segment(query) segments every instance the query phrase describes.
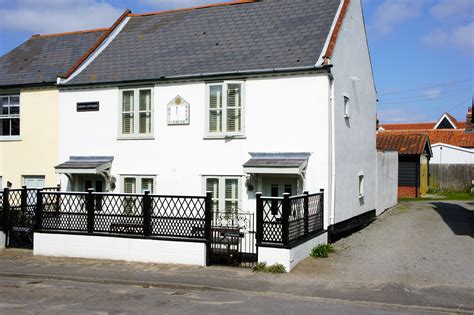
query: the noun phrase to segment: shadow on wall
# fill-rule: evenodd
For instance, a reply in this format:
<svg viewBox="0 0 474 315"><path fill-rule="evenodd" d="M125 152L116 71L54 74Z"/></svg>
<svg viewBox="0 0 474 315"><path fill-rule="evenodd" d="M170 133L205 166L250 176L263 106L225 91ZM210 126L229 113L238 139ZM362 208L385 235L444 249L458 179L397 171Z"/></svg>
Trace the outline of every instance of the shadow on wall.
<svg viewBox="0 0 474 315"><path fill-rule="evenodd" d="M434 210L441 216L444 221L451 229L455 235L466 235L474 238L474 209L468 209L464 207L459 205L441 202L436 202L432 203L435 207ZM468 203L470 205L474 203Z"/></svg>

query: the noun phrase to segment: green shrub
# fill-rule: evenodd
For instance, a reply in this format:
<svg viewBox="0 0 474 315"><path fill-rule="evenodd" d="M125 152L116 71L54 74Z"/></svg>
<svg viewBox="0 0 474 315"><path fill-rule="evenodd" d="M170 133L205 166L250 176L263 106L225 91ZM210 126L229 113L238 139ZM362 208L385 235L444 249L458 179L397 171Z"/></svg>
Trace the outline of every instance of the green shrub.
<svg viewBox="0 0 474 315"><path fill-rule="evenodd" d="M281 264L275 264L267 267L267 272L272 273L286 273L286 268Z"/></svg>
<svg viewBox="0 0 474 315"><path fill-rule="evenodd" d="M333 252L333 246L330 244L320 244L316 246L311 250L310 255L312 257L323 258L327 258L329 255L329 253Z"/></svg>
<svg viewBox="0 0 474 315"><path fill-rule="evenodd" d="M255 272L266 272L267 268L266 263L264 262L260 263L258 263L254 266L252 267L252 271Z"/></svg>
<svg viewBox="0 0 474 315"><path fill-rule="evenodd" d="M281 264L276 264L269 266L264 262L260 263L257 263L252 269L253 272L257 272L274 273L284 273L286 272L286 268Z"/></svg>

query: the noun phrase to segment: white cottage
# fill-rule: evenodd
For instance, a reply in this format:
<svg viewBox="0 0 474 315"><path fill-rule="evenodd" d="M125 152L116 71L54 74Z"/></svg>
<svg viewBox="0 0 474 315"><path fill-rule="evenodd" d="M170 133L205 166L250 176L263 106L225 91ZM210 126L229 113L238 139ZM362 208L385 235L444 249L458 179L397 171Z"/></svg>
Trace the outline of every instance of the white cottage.
<svg viewBox="0 0 474 315"><path fill-rule="evenodd" d="M190 9L142 14L125 13L113 26L110 34L69 71L66 77L58 79L60 90L60 160L64 162L56 167L63 188L72 191L87 190L138 193L147 190L160 194L201 195L208 191L213 193L215 211L255 211L255 192L270 196L325 190L324 227L335 234L373 219L376 206L376 150L375 146L376 94L360 0L296 0L288 1L266 0L245 0Z"/></svg>

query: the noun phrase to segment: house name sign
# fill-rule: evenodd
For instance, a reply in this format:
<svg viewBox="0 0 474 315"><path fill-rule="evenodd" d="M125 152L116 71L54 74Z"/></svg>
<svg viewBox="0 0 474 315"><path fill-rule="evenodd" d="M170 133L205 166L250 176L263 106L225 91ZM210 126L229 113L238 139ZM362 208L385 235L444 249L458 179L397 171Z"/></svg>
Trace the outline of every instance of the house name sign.
<svg viewBox="0 0 474 315"><path fill-rule="evenodd" d="M95 111L99 111L99 102L79 102L75 105L77 106L76 108L77 112L86 112Z"/></svg>

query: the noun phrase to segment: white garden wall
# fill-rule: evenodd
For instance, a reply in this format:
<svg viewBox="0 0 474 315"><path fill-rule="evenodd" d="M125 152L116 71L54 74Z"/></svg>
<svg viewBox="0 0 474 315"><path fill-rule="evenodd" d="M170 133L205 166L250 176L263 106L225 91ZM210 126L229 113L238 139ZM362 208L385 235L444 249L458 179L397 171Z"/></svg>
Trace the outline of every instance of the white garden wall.
<svg viewBox="0 0 474 315"><path fill-rule="evenodd" d="M383 152L379 151L377 154L377 168L376 203L376 215L378 216L386 210L396 205L398 201L398 152Z"/></svg>
<svg viewBox="0 0 474 315"><path fill-rule="evenodd" d="M327 232L324 233L301 244L291 249L270 247L263 247L261 245L258 249L258 262L265 262L269 266L275 264L281 264L285 267L287 272L291 271L296 265L308 256L312 248L318 245L327 243L328 239Z"/></svg>
<svg viewBox="0 0 474 315"><path fill-rule="evenodd" d="M34 233L34 255L46 256L69 257L95 259L120 260L149 263L180 264L206 266L206 244L197 242L168 241L160 240L141 239L99 236L60 234Z"/></svg>

